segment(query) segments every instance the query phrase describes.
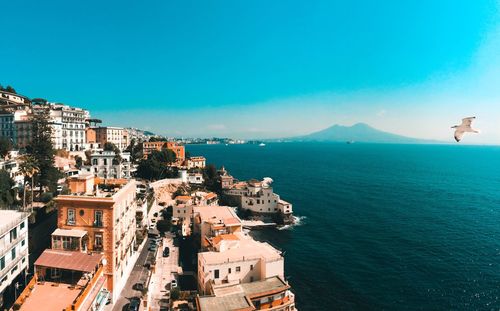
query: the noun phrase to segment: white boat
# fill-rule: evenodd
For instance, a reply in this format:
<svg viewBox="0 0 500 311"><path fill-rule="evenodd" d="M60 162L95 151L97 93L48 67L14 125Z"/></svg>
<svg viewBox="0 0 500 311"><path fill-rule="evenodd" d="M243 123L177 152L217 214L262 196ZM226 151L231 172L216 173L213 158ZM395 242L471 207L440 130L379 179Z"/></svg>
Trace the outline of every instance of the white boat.
<svg viewBox="0 0 500 311"><path fill-rule="evenodd" d="M267 146L263 143L260 143L259 146L260 147L264 147Z"/></svg>

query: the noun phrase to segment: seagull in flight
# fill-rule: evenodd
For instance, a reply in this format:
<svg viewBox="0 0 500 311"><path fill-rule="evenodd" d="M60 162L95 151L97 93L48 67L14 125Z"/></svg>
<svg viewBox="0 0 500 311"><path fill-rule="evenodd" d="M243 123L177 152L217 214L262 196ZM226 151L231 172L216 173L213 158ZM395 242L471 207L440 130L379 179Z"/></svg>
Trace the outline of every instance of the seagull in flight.
<svg viewBox="0 0 500 311"><path fill-rule="evenodd" d="M463 136L466 132L479 133L479 131L477 130L472 129L471 125L473 120L477 117L468 117L462 119L462 123L459 125L457 125L450 127L455 129L454 137L457 142L460 142Z"/></svg>

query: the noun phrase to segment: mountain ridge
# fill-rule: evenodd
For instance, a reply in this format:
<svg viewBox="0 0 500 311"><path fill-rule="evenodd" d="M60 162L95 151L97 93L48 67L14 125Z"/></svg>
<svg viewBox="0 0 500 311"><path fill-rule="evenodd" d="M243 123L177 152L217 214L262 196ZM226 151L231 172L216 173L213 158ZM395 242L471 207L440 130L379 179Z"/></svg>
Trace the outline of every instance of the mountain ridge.
<svg viewBox="0 0 500 311"><path fill-rule="evenodd" d="M287 141L312 141L335 142L349 142L353 141L355 142L378 143L441 143L438 141L414 138L387 132L377 129L365 123L360 122L350 126L346 126L335 124L327 128L312 133L307 135L292 137L285 139Z"/></svg>

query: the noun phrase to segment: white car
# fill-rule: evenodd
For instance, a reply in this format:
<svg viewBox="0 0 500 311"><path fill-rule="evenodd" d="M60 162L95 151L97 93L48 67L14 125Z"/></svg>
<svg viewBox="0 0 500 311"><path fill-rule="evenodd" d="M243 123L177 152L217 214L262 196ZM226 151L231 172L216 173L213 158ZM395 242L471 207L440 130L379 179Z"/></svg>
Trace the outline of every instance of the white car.
<svg viewBox="0 0 500 311"><path fill-rule="evenodd" d="M171 282L171 288L176 288L177 286L177 282L174 278Z"/></svg>

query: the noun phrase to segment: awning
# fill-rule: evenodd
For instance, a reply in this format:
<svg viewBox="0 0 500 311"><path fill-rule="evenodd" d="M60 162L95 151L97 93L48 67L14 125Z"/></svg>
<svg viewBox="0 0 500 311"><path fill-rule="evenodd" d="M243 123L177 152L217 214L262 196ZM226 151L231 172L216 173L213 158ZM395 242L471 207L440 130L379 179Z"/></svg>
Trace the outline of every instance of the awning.
<svg viewBox="0 0 500 311"><path fill-rule="evenodd" d="M68 270L72 270L86 272L91 272L95 270L96 266L100 263L103 256L102 254L92 253L91 254L74 251L54 250L50 249L46 249L40 256L36 261L34 265L38 266Z"/></svg>
<svg viewBox="0 0 500 311"><path fill-rule="evenodd" d="M75 229L61 229L57 228L52 234L52 236L59 236L76 237L80 238L86 235L87 235L87 231Z"/></svg>

